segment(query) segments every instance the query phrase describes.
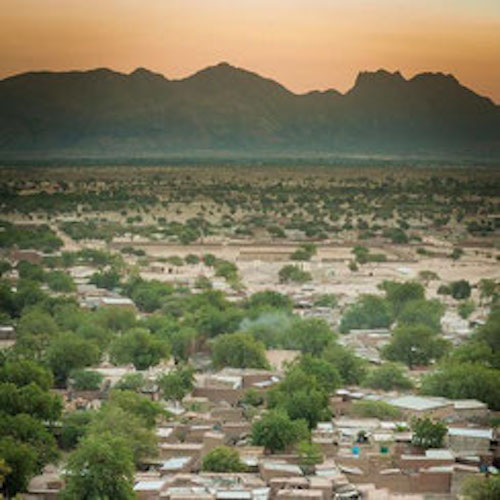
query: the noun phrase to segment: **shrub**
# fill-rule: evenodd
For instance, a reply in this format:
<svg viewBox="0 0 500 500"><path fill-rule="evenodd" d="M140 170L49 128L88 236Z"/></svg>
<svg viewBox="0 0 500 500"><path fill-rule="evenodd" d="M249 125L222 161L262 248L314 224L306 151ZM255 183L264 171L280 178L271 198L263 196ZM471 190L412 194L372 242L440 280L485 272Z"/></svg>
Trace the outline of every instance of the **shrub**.
<svg viewBox="0 0 500 500"><path fill-rule="evenodd" d="M76 370L71 373L70 378L71 386L76 390L83 390L94 391L99 390L103 379L103 376L99 373L94 371L88 370Z"/></svg>
<svg viewBox="0 0 500 500"><path fill-rule="evenodd" d="M293 265L285 265L280 269L279 274L279 279L280 283L286 283L290 282L301 283L305 283L312 280L312 277L310 273L302 270L297 266Z"/></svg>
<svg viewBox="0 0 500 500"><path fill-rule="evenodd" d="M406 376L402 366L396 363L385 363L379 367L374 369L369 373L364 382L365 386L375 389L381 389L387 391L396 389L403 390L410 390L413 386L411 380Z"/></svg>
<svg viewBox="0 0 500 500"><path fill-rule="evenodd" d="M236 449L225 446L218 446L210 451L203 459L202 467L203 471L220 473L239 472L244 471L246 467L241 461L238 453Z"/></svg>
<svg viewBox="0 0 500 500"><path fill-rule="evenodd" d="M392 420L400 418L402 414L400 410L383 401L354 401L352 408L352 414L361 418L377 418L383 420Z"/></svg>

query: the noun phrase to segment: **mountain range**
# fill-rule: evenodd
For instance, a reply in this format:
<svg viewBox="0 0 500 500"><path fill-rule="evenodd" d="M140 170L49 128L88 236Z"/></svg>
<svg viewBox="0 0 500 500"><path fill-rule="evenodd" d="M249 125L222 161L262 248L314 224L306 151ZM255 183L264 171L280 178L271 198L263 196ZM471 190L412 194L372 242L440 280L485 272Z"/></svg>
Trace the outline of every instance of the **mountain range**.
<svg viewBox="0 0 500 500"><path fill-rule="evenodd" d="M440 73L423 73L406 80L399 72L391 73L384 70L360 73L351 89L343 94L334 90L296 94L274 81L222 62L181 80L172 80L143 68L125 74L106 69L64 72L30 72L0 80L0 156L14 158L44 156L65 157L106 156L135 156L142 157L194 153L219 154L240 152L261 154L283 152L288 154L318 152L341 154L448 154L500 157L500 106L460 84L454 76Z"/></svg>

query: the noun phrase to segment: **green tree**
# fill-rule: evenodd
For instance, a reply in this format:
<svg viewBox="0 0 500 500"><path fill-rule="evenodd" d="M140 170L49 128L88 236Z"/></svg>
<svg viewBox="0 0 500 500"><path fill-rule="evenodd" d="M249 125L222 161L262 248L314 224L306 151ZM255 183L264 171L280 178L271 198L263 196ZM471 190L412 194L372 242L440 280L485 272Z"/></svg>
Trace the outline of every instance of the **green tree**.
<svg viewBox="0 0 500 500"><path fill-rule="evenodd" d="M194 374L193 369L187 366L178 368L175 370L162 375L157 379L157 383L163 398L167 400L181 401L185 396L193 390Z"/></svg>
<svg viewBox="0 0 500 500"><path fill-rule="evenodd" d="M253 424L251 433L252 443L257 446L263 446L272 453L279 451L283 451L289 446L309 437L309 431L305 420L291 420L285 410L274 410L267 413Z"/></svg>
<svg viewBox="0 0 500 500"><path fill-rule="evenodd" d="M95 364L99 361L99 348L93 343L85 340L72 333L61 333L50 342L46 352L46 360L54 375L56 382L59 386L64 386L70 373L75 370L81 368Z"/></svg>
<svg viewBox="0 0 500 500"><path fill-rule="evenodd" d="M419 299L406 302L402 309L398 318L398 325L425 325L433 331L436 332L441 332L441 317L443 316L445 308L443 304L438 300L434 299L432 300Z"/></svg>
<svg viewBox="0 0 500 500"><path fill-rule="evenodd" d="M384 281L380 287L386 292L386 298L392 305L395 316L397 317L407 302L415 300L421 300L425 298L425 291L423 285L415 281L410 281L403 283L399 283L392 281Z"/></svg>
<svg viewBox="0 0 500 500"><path fill-rule="evenodd" d="M131 329L135 324L136 320L134 310L110 306L101 308L95 313L95 317L97 324L108 330L116 332L122 332Z"/></svg>
<svg viewBox="0 0 500 500"><path fill-rule="evenodd" d="M349 307L342 317L339 329L341 333L347 333L353 329L365 329L388 328L391 324L393 319L389 303L381 297L373 295L363 295L358 299L356 303Z"/></svg>
<svg viewBox="0 0 500 500"><path fill-rule="evenodd" d="M144 395L128 390L113 390L109 395L106 405L116 406L127 412L136 416L142 420L144 426L148 428L153 428L158 418L159 417L166 414L161 405L157 402Z"/></svg>
<svg viewBox="0 0 500 500"><path fill-rule="evenodd" d="M331 343L325 349L322 354L322 357L327 361L336 367L345 385L360 385L366 374L366 362L361 358L356 355L349 349L339 344Z"/></svg>
<svg viewBox="0 0 500 500"><path fill-rule="evenodd" d="M235 472L241 472L245 471L246 467L241 461L238 453L236 449L225 446L218 446L207 453L203 459L202 470L208 472L226 473Z"/></svg>
<svg viewBox="0 0 500 500"><path fill-rule="evenodd" d="M319 387L328 393L332 393L341 386L342 380L340 374L335 365L324 359L315 357L310 354L305 354L299 358L295 365L306 373L315 377Z"/></svg>
<svg viewBox="0 0 500 500"><path fill-rule="evenodd" d="M393 333L391 342L384 347L382 353L385 358L391 361L398 361L407 365L410 369L415 366L420 365L428 365L431 361L439 359L445 354L449 344L447 341L432 331L428 326L422 325L414 325L412 326L401 326L395 329Z"/></svg>
<svg viewBox="0 0 500 500"><path fill-rule="evenodd" d="M164 340L157 338L146 329L142 328L133 328L123 334L112 343L110 348L111 358L115 364L124 364L131 363L139 370L143 370L156 365L163 359L167 359L170 355L170 344Z"/></svg>
<svg viewBox="0 0 500 500"><path fill-rule="evenodd" d="M405 375L404 368L400 365L396 363L385 363L369 372L364 382L365 386L375 389L381 389L386 391L390 391L395 389L402 390L410 390L413 386L411 380Z"/></svg>
<svg viewBox="0 0 500 500"><path fill-rule="evenodd" d="M493 309L489 315L485 324L479 328L477 335L478 339L483 341L487 343L490 347L495 355L499 356L500 352L500 308L495 308L497 309ZM498 366L500 369L500 358L499 360Z"/></svg>
<svg viewBox="0 0 500 500"><path fill-rule="evenodd" d="M192 312L186 321L186 326L190 326L196 329L200 336L214 337L221 334L230 333L235 332L238 328L243 317L243 313L239 308L233 307L227 307L221 308L211 304L202 304L201 307ZM196 304L195 300L192 305Z"/></svg>
<svg viewBox="0 0 500 500"><path fill-rule="evenodd" d="M284 337L284 347L290 349L298 349L304 353L309 353L317 356L331 343L337 338L326 321L322 319L314 318L301 319L296 317L292 322Z"/></svg>
<svg viewBox="0 0 500 500"><path fill-rule="evenodd" d="M290 418L305 420L311 429L315 427L318 422L330 418L330 412L328 402L328 393L318 380L313 374L307 373L299 366L294 365L287 373L284 379L276 386L268 392L268 407L284 409Z"/></svg>
<svg viewBox="0 0 500 500"><path fill-rule="evenodd" d="M0 260L0 277L4 274L10 271L11 271L12 267L10 263L8 261L4 260Z"/></svg>
<svg viewBox="0 0 500 500"><path fill-rule="evenodd" d="M37 459L36 450L28 444L16 440L10 436L0 438L0 458L4 460L10 471L6 474L3 485L3 491L11 498L19 492L26 490L30 479L34 475L38 472Z"/></svg>
<svg viewBox="0 0 500 500"><path fill-rule="evenodd" d="M16 350L24 353L31 358L41 359L46 348L50 341L58 331L58 326L50 314L38 308L29 311L22 315L20 319L17 331L17 337Z"/></svg>
<svg viewBox="0 0 500 500"><path fill-rule="evenodd" d="M90 279L89 283L93 284L100 288L104 288L110 290L112 290L119 287L120 283L120 274L114 269L110 269L110 270L98 272L93 274Z"/></svg>
<svg viewBox="0 0 500 500"><path fill-rule="evenodd" d="M36 457L37 467L40 469L48 463L53 462L57 459L59 454L55 438L52 434L41 421L27 414L23 414L9 415L0 413L0 437L10 436L16 440L31 445L36 452Z"/></svg>
<svg viewBox="0 0 500 500"><path fill-rule="evenodd" d="M425 448L442 448L444 438L447 433L447 427L440 421L433 422L431 419L427 418L422 419L418 418L412 421L411 424L413 435L412 442L416 445Z"/></svg>
<svg viewBox="0 0 500 500"><path fill-rule="evenodd" d="M197 331L193 328L188 327L184 327L175 332L170 336L170 340L172 347L172 352L176 362L187 362L191 353L193 353L198 335Z"/></svg>
<svg viewBox="0 0 500 500"><path fill-rule="evenodd" d="M51 271L45 275L45 279L50 289L57 292L63 292L68 293L72 292L76 290L76 286L73 280L70 275L65 272L61 271Z"/></svg>
<svg viewBox="0 0 500 500"><path fill-rule="evenodd" d="M77 410L64 414L61 420L62 425L61 429L60 442L62 449L67 450L74 449L82 438L86 435L90 424L96 412L89 410Z"/></svg>
<svg viewBox="0 0 500 500"><path fill-rule="evenodd" d="M423 378L421 390L424 394L446 397L452 399L477 399L487 404L491 409L500 410L500 384L498 384L499 374L498 370L483 365L479 363L452 363L445 363L432 373Z"/></svg>
<svg viewBox="0 0 500 500"><path fill-rule="evenodd" d="M269 367L266 357L264 344L255 340L252 336L244 333L235 333L222 335L218 337L213 341L212 350L212 359L215 366L219 368L226 366L238 368L253 368L268 369Z"/></svg>
<svg viewBox="0 0 500 500"><path fill-rule="evenodd" d="M10 415L15 415L21 413L26 413L38 419L52 422L57 420L60 415L62 407L62 403L61 399L58 395L52 394L42 389L37 385L32 383L18 388L15 384L9 383L0 383L0 407L2 411Z"/></svg>
<svg viewBox="0 0 500 500"><path fill-rule="evenodd" d="M88 319L82 317L82 322L74 329L77 336L83 339L83 340L91 342L97 346L101 352L105 351L111 342L113 335L112 331L108 330Z"/></svg>
<svg viewBox="0 0 500 500"><path fill-rule="evenodd" d="M104 436L109 434L122 439L127 447L132 451L132 456L135 464L139 465L144 458L157 456L157 439L153 429L145 426L143 419L135 414L128 411L114 404L107 404L95 417L90 425L89 432L89 436Z"/></svg>
<svg viewBox="0 0 500 500"><path fill-rule="evenodd" d="M43 390L49 390L53 384L53 377L50 371L34 361L25 359L18 359L7 361L0 367L0 382L9 382L14 384L19 387L33 383L37 385Z"/></svg>
<svg viewBox="0 0 500 500"><path fill-rule="evenodd" d="M12 469L7 465L6 461L2 458L0 458L0 491L3 491L3 486L6 476L12 472Z"/></svg>
<svg viewBox="0 0 500 500"><path fill-rule="evenodd" d="M459 280L450 283L450 291L453 298L457 300L461 300L469 298L471 294L471 286L467 280Z"/></svg>
<svg viewBox="0 0 500 500"><path fill-rule="evenodd" d="M323 455L321 449L319 445L309 440L306 439L299 442L297 448L301 466L306 468L306 471L310 469L315 465L323 462Z"/></svg>
<svg viewBox="0 0 500 500"><path fill-rule="evenodd" d="M26 308L30 306L36 306L42 304L48 297L46 293L42 291L38 282L32 280L20 279L17 283L17 292L14 296L14 304L13 315L17 315Z"/></svg>
<svg viewBox="0 0 500 500"><path fill-rule="evenodd" d="M44 281L45 275L43 267L37 264L33 264L29 262L25 261L20 261L17 266L17 270L21 279L25 279L30 280L42 282Z"/></svg>
<svg viewBox="0 0 500 500"><path fill-rule="evenodd" d="M108 432L100 435L92 434L83 439L75 451L70 455L66 468L66 486L60 495L63 500L73 500L77 498L81 500L132 500L136 497L133 491L134 467L132 451L124 438Z"/></svg>

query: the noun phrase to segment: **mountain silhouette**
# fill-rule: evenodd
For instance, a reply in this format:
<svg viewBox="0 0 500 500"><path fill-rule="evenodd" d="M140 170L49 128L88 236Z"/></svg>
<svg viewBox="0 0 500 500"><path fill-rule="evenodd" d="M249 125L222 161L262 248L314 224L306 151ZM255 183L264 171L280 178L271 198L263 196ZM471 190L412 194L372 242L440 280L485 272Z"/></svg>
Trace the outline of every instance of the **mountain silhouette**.
<svg viewBox="0 0 500 500"><path fill-rule="evenodd" d="M20 157L30 155L76 156L97 155L114 156L135 155L142 156L199 151L210 153L231 152L294 152L427 154L434 153L473 154L500 157L500 107L460 84L454 76L440 73L423 73L406 80L399 72L391 73L385 70L359 73L353 88L344 94L333 90L295 94L276 82L249 71L221 63L202 70L184 79L172 80L143 68L125 74L102 68L87 71L23 73L0 81L0 156Z"/></svg>

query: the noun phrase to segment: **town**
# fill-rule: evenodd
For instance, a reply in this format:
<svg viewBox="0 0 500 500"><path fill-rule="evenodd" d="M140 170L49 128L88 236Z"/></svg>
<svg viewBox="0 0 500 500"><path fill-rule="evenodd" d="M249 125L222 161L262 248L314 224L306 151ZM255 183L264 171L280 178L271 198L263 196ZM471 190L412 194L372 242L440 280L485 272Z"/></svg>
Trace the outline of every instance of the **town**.
<svg viewBox="0 0 500 500"><path fill-rule="evenodd" d="M78 499L208 499L242 500L289 499L341 500L494 499L500 494L500 176L492 168L352 167L111 167L100 167L31 168L24 177L12 168L0 169L0 490L5 497L29 500Z"/></svg>

